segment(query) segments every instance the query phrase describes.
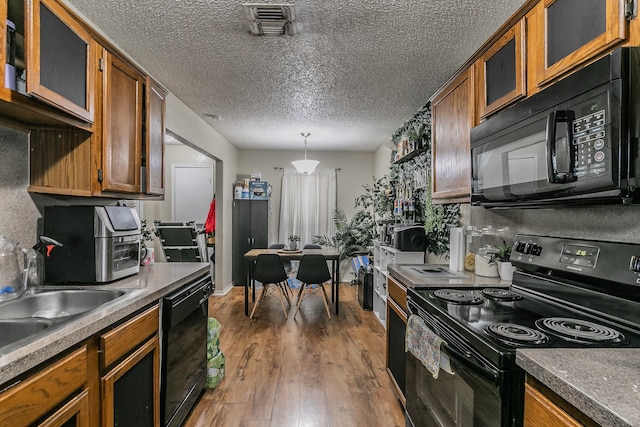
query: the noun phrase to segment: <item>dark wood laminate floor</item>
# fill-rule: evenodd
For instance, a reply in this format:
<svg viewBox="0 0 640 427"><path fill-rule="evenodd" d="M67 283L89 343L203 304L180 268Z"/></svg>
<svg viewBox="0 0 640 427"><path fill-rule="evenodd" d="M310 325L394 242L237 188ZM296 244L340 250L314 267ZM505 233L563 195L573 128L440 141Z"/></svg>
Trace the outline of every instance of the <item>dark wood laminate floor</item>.
<svg viewBox="0 0 640 427"><path fill-rule="evenodd" d="M205 391L185 423L186 427L201 426L247 427L264 426L292 427L303 426L316 427L351 426L405 426L402 407L394 392L385 367L385 331L372 312L362 310L355 297L355 288L344 282L341 286L340 315L328 319L320 295L304 300L296 321L293 317L294 308L289 311L289 319L285 320L279 301L273 296L259 306L253 321L244 315L243 288L235 287L227 296L213 296L210 301L210 314L222 323L220 347L226 358L226 376L217 389Z"/></svg>

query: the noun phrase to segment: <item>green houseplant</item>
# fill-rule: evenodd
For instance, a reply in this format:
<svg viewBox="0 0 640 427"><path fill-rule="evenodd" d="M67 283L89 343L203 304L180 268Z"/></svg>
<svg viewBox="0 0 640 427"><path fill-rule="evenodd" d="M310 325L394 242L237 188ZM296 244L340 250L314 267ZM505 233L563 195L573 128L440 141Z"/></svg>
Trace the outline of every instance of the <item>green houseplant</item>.
<svg viewBox="0 0 640 427"><path fill-rule="evenodd" d="M294 251L297 250L297 242L301 241L300 240L300 237L297 235L291 235L288 237L289 243L289 249Z"/></svg>
<svg viewBox="0 0 640 427"><path fill-rule="evenodd" d="M512 245L507 245L506 241L503 240L501 244L496 248L496 252L491 255L489 262L496 262L498 267L498 272L501 279L506 280L512 280L513 274L513 267L510 261L510 258L512 249Z"/></svg>
<svg viewBox="0 0 640 427"><path fill-rule="evenodd" d="M323 246L335 248L339 253L340 262L352 257L370 252L369 249L371 247L374 236L374 221L370 212L366 210L362 210L355 213L350 221L342 208L335 208L333 220L336 230L336 234L330 237L325 235L316 235L312 237L312 242ZM350 283L355 285L355 277Z"/></svg>
<svg viewBox="0 0 640 427"><path fill-rule="evenodd" d="M142 265L147 265L153 263L153 255L154 249L152 245L148 248L148 244L152 242L156 236L160 236L158 228L149 228L146 218L141 221L141 242L140 261Z"/></svg>

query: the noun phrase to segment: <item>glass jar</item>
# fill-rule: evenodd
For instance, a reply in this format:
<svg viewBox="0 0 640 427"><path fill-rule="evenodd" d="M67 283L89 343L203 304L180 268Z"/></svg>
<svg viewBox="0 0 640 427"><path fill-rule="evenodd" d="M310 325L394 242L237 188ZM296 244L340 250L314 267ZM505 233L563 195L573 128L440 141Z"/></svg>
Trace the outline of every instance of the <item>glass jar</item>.
<svg viewBox="0 0 640 427"><path fill-rule="evenodd" d="M465 250L464 269L468 271L475 271L475 256L478 251L485 246L484 239L484 235L481 230L477 228L472 226L465 227Z"/></svg>

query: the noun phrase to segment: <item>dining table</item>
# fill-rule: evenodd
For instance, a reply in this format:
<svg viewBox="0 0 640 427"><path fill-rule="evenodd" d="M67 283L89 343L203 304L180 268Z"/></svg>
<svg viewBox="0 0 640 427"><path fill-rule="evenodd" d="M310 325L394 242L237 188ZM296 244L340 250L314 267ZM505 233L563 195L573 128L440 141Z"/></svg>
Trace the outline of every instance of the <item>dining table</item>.
<svg viewBox="0 0 640 427"><path fill-rule="evenodd" d="M245 261L247 262L247 279L245 282L245 315L249 316L249 286L251 286L252 294L252 302L255 303L255 281L253 275L255 262L259 254L276 254L280 256L283 261L289 261L300 260L304 255L311 254L319 254L324 256L327 261L331 261L331 274L332 278L331 285L331 299L334 304L335 310L335 314L339 315L339 285L340 281L339 266L340 255L338 251L330 248L314 249L305 249L294 251L283 249L257 249L253 248L244 254Z"/></svg>

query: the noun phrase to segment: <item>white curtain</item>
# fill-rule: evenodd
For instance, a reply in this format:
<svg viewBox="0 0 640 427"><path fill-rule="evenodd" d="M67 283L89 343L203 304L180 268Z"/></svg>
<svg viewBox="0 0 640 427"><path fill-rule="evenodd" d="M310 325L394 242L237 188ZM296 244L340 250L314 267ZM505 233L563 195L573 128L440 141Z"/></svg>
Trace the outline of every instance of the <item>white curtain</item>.
<svg viewBox="0 0 640 427"><path fill-rule="evenodd" d="M280 214L279 241L288 245L288 237L293 234L300 235L299 247L309 244L313 235L325 235L332 237L335 233L335 228L333 222L334 211L336 207L337 188L336 173L335 169L317 169L310 175L299 174L295 169L285 169L282 181L282 192Z"/></svg>

